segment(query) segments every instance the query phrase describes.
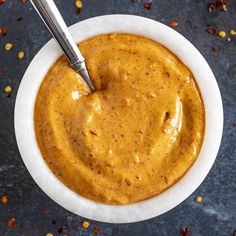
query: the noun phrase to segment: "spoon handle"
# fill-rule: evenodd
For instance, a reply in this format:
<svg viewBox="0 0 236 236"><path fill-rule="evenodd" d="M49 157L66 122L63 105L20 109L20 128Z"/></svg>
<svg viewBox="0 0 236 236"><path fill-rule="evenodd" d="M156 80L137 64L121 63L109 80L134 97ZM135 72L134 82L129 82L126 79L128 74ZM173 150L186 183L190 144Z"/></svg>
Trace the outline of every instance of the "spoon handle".
<svg viewBox="0 0 236 236"><path fill-rule="evenodd" d="M66 56L70 64L78 74L80 74L90 88L91 92L95 91L95 88L88 74L86 67L85 60L74 41L62 17L53 0L31 0L32 4L42 19L49 30L56 40Z"/></svg>

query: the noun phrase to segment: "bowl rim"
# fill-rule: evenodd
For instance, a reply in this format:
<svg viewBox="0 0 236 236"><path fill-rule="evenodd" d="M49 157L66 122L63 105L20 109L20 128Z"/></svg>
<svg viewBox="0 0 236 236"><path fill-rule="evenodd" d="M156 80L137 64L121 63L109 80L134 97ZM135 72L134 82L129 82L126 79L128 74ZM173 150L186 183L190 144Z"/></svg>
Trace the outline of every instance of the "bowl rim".
<svg viewBox="0 0 236 236"><path fill-rule="evenodd" d="M184 176L178 182L162 193L150 199L128 205L120 206L113 206L95 202L80 196L72 191L61 182L57 178L50 170L41 155L35 136L33 115L36 96L40 85L46 73L51 66L62 53L56 43L53 39L49 40L39 51L33 59L27 69L20 84L17 95L15 104L14 119L15 135L20 154L31 176L41 189L53 200L66 209L74 213L83 217L98 221L112 223L127 223L136 222L149 219L162 214L172 209L182 202L194 192L206 177L212 166L219 150L223 129L223 109L221 95L215 78L209 66L204 58L201 54L189 41L176 31L161 23L144 17L132 15L115 14L93 17L70 26L69 29L75 41L78 42L99 34L115 32L122 32L145 36L154 40L162 44L169 49L180 58L183 63L187 65L192 72L196 80L202 95L205 108L206 119L205 134L201 151L197 160Z"/></svg>

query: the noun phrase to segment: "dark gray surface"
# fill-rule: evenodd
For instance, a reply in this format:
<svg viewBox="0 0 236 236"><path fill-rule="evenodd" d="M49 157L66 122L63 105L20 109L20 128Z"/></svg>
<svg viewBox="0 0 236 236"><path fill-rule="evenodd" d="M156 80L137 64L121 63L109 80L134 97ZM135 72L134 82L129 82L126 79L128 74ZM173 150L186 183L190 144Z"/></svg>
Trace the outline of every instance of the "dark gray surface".
<svg viewBox="0 0 236 236"><path fill-rule="evenodd" d="M67 227L70 235L93 235L92 230L94 226L99 226L101 231L98 235L136 236L140 235L178 236L180 227L188 226L191 231L190 236L231 236L236 228L236 127L232 127L236 120L236 35L229 44L219 37L210 35L206 32L206 28L211 25L215 25L218 29L227 31L232 28L236 28L236 4L234 0L228 1L228 12L219 11L212 13L207 12L207 5L208 1L204 0L165 0L154 1L154 8L150 11L143 8L142 1L134 5L128 0L84 0L84 7L79 15L75 11L73 0L55 0L67 24L70 25L93 16L115 13L135 14L145 16L168 24L172 21L176 21L180 24L175 29L182 34L198 48L210 65L216 77L222 94L224 106L224 133L221 147L216 161L210 173L198 190L180 205L166 214L147 221L131 224L114 225L91 221L91 227L86 230L81 228L80 222L84 219L65 210L52 201L40 190L27 171L21 159L15 142L13 120L14 104L18 86L27 67L34 56L39 50L51 37L47 30L33 9L30 3L24 4L19 0L7 0L4 4L0 6L0 25L7 25L9 29L7 36L0 39L0 69L5 69L5 75L0 77L0 196L5 195L9 196L9 203L5 205L0 203L0 235L24 236L44 235L49 232L59 235L57 231L61 226ZM7 226L7 219L10 215L16 218L16 228L10 230ZM9 84L13 87L13 92L9 98L3 91L4 87ZM15 45L12 51L6 52L3 48L6 42L11 42ZM21 62L17 58L17 50L22 50L26 51L26 56ZM203 204L196 204L193 198L200 194L203 198ZM212 45L220 48L218 53L212 52ZM49 208L49 214L43 213L42 208ZM17 17L23 17L22 21L16 22ZM52 220L56 220L56 224L52 224Z"/></svg>

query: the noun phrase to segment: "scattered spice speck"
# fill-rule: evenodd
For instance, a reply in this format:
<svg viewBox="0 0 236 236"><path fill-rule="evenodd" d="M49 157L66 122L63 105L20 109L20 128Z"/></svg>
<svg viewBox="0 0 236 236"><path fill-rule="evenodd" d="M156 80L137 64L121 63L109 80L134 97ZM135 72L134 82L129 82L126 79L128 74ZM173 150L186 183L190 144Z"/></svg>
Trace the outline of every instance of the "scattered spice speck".
<svg viewBox="0 0 236 236"><path fill-rule="evenodd" d="M219 1L209 3L208 6L208 11L211 12L218 10L227 11L227 7L226 0L217 0Z"/></svg>
<svg viewBox="0 0 236 236"><path fill-rule="evenodd" d="M62 234L67 235L69 231L68 230L68 229L64 227L61 227L57 230L59 234Z"/></svg>
<svg viewBox="0 0 236 236"><path fill-rule="evenodd" d="M174 27L176 27L178 24L178 22L174 21L172 21L169 25L169 26Z"/></svg>
<svg viewBox="0 0 236 236"><path fill-rule="evenodd" d="M46 236L53 236L53 234L51 233L47 233Z"/></svg>
<svg viewBox="0 0 236 236"><path fill-rule="evenodd" d="M214 27L208 27L207 31L208 33L213 35L217 35L217 29Z"/></svg>
<svg viewBox="0 0 236 236"><path fill-rule="evenodd" d="M232 29L231 28L230 33L231 35L235 36L236 35L236 31Z"/></svg>
<svg viewBox="0 0 236 236"><path fill-rule="evenodd" d="M8 51L12 49L13 48L13 44L11 43L6 43L4 47L6 51Z"/></svg>
<svg viewBox="0 0 236 236"><path fill-rule="evenodd" d="M222 4L222 9L223 11L227 11L228 10L226 4L224 4L223 6Z"/></svg>
<svg viewBox="0 0 236 236"><path fill-rule="evenodd" d="M0 69L0 76L3 76L4 74L4 70Z"/></svg>
<svg viewBox="0 0 236 236"><path fill-rule="evenodd" d="M48 214L50 210L47 208L43 208L42 211L44 214Z"/></svg>
<svg viewBox="0 0 236 236"><path fill-rule="evenodd" d="M89 228L90 224L88 221L82 221L82 224L81 222L82 227L86 229Z"/></svg>
<svg viewBox="0 0 236 236"><path fill-rule="evenodd" d="M233 127L236 127L236 123L235 124L234 122Z"/></svg>
<svg viewBox="0 0 236 236"><path fill-rule="evenodd" d="M5 87L4 92L8 94L10 94L12 91L12 89L10 85L9 85Z"/></svg>
<svg viewBox="0 0 236 236"><path fill-rule="evenodd" d="M180 235L183 236L188 236L190 232L189 228L185 227L186 228L181 228L180 231Z"/></svg>
<svg viewBox="0 0 236 236"><path fill-rule="evenodd" d="M136 2L137 4L138 0L131 0L131 2L135 4Z"/></svg>
<svg viewBox="0 0 236 236"><path fill-rule="evenodd" d="M11 217L9 217L7 221L7 224L8 228L15 228L16 226L16 222L15 218Z"/></svg>
<svg viewBox="0 0 236 236"><path fill-rule="evenodd" d="M99 233L100 232L100 228L96 226L93 228L93 233Z"/></svg>
<svg viewBox="0 0 236 236"><path fill-rule="evenodd" d="M2 196L1 200L2 202L2 204L7 204L8 203L8 199L7 196Z"/></svg>
<svg viewBox="0 0 236 236"><path fill-rule="evenodd" d="M197 196L195 199L195 202L198 203L202 203L202 199L203 200L201 196Z"/></svg>
<svg viewBox="0 0 236 236"><path fill-rule="evenodd" d="M59 227L61 228L57 228L59 229L57 230L59 234L61 234L63 230L63 227Z"/></svg>
<svg viewBox="0 0 236 236"><path fill-rule="evenodd" d="M6 0L0 0L0 5L2 5L5 1Z"/></svg>
<svg viewBox="0 0 236 236"><path fill-rule="evenodd" d="M55 225L56 225L56 221L54 220L52 220L52 224Z"/></svg>
<svg viewBox="0 0 236 236"><path fill-rule="evenodd" d="M1 26L0 29L0 36L6 36L7 32L8 32L8 28L5 26Z"/></svg>
<svg viewBox="0 0 236 236"><path fill-rule="evenodd" d="M219 52L219 47L213 46L212 47L212 52L217 53Z"/></svg>
<svg viewBox="0 0 236 236"><path fill-rule="evenodd" d="M18 21L18 22L23 20L23 17L18 17L16 21Z"/></svg>
<svg viewBox="0 0 236 236"><path fill-rule="evenodd" d="M153 5L152 1L147 1L149 2L145 2L143 5L144 8L148 10L152 9Z"/></svg>
<svg viewBox="0 0 236 236"><path fill-rule="evenodd" d="M18 53L18 57L20 60L24 58L25 54L25 52L23 51L19 51Z"/></svg>
<svg viewBox="0 0 236 236"><path fill-rule="evenodd" d="M22 3L27 3L29 1L27 0L21 0Z"/></svg>
<svg viewBox="0 0 236 236"><path fill-rule="evenodd" d="M81 0L76 0L75 2L75 6L79 9L81 9L83 6L83 4Z"/></svg>
<svg viewBox="0 0 236 236"><path fill-rule="evenodd" d="M218 33L219 37L224 38L226 37L226 32L225 31L221 31Z"/></svg>
<svg viewBox="0 0 236 236"><path fill-rule="evenodd" d="M89 132L93 135L97 136L97 132L96 134L95 132L90 130Z"/></svg>

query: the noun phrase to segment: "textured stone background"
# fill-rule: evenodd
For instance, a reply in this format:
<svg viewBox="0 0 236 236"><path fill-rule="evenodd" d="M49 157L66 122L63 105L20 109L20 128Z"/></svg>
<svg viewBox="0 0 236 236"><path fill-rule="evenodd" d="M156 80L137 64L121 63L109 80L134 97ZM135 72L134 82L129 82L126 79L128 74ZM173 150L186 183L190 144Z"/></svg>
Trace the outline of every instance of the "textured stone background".
<svg viewBox="0 0 236 236"><path fill-rule="evenodd" d="M153 10L143 9L143 1L139 0L138 4L133 4L128 0L84 0L84 7L79 15L74 8L74 0L55 0L67 24L70 25L87 18L98 15L116 13L135 14L145 16L167 24L172 21L176 21L180 24L175 28L194 44L200 51L209 63L217 79L223 98L225 118L223 141L217 159L209 175L195 193L180 205L166 214L147 221L131 224L114 225L97 222L92 222L89 230L82 229L80 223L84 219L65 210L52 201L43 193L32 179L21 160L14 137L13 115L16 93L22 77L27 67L34 56L39 50L51 37L49 33L33 9L30 3L23 4L20 0L8 0L0 6L0 26L7 25L9 29L8 34L0 39L0 69L4 69L5 73L0 78L0 196L7 195L9 199L8 204L4 205L0 203L0 236L42 236L49 232L59 236L58 229L64 225L69 231L69 235L93 235L92 230L94 226L99 226L102 230L96 235L139 236L157 235L162 236L178 236L180 227L188 226L191 231L190 236L231 236L236 228L236 129L233 125L236 121L236 35L229 44L225 39L211 35L206 32L207 27L212 25L221 30L227 31L232 28L236 29L236 1L228 0L228 12L217 11L211 14L207 10L207 0L153 0ZM7 228L7 219L10 215L16 218L16 227L12 229ZM13 87L13 92L9 98L3 91L4 87L9 84ZM26 51L26 57L21 61L17 59L17 50L22 50ZM13 50L6 52L3 48L6 42L12 42L14 46ZM200 194L203 198L203 204L194 203L194 197ZM212 46L218 47L220 52L212 52ZM18 17L23 17L23 21L17 22ZM41 209L48 208L48 213Z"/></svg>

